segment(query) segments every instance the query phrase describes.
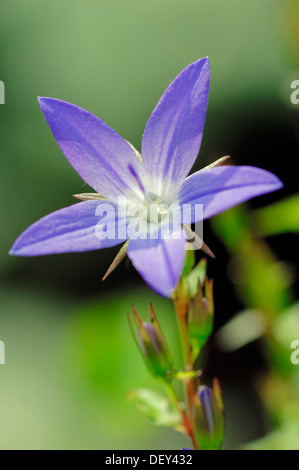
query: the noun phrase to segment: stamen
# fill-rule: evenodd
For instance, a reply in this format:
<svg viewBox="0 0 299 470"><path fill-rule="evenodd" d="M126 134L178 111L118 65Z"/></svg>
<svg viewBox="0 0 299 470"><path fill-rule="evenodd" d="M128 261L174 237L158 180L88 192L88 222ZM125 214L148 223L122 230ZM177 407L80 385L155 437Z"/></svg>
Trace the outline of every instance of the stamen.
<svg viewBox="0 0 299 470"><path fill-rule="evenodd" d="M166 207L165 209L165 204L160 205L162 204L160 204L158 207L157 211L159 215L165 215L169 213L169 211ZM161 208L162 205L162 210Z"/></svg>

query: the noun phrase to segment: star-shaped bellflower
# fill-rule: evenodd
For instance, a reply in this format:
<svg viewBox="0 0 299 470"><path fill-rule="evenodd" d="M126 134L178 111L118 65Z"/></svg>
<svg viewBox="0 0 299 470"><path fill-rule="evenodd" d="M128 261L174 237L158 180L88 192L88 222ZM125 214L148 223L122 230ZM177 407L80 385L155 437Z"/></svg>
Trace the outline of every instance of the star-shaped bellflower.
<svg viewBox="0 0 299 470"><path fill-rule="evenodd" d="M175 202L181 209L185 204L193 208L199 204L204 208L200 216L193 209L187 220L173 224L168 237L131 237L123 250L128 255L134 266L147 283L161 295L170 296L180 277L184 263L187 232L186 224L191 224L213 216L253 197L279 189L283 185L276 176L264 170L248 166L217 166L223 159L187 177L196 158L201 144L208 99L210 75L209 60L205 58L192 63L180 73L165 91L147 122L142 141L141 157L132 146L105 123L85 110L69 103L51 98L39 98L40 106L60 148L70 163L87 184L97 193L79 195L80 202L50 214L35 223L22 233L13 245L10 254L22 256L32 256L93 250L113 246L126 241L127 236L113 229L115 220L126 227L131 218L118 202L121 198L145 208L146 220L150 226L149 207L153 203L167 207ZM115 209L99 220L108 202ZM106 237L99 237L97 231L105 224ZM164 216L163 211L158 210L158 226Z"/></svg>

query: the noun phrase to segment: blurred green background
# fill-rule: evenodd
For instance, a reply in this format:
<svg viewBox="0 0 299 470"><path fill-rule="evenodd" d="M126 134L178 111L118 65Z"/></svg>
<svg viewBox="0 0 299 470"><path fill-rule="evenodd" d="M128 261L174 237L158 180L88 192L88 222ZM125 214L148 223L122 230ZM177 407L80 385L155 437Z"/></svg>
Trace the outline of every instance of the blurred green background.
<svg viewBox="0 0 299 470"><path fill-rule="evenodd" d="M259 214L258 209L297 193L298 129L298 110L290 101L290 82L299 78L298 47L298 8L295 1L252 0L80 0L41 2L37 0L2 0L0 22L1 63L0 78L5 84L5 104L0 107L1 164L0 179L1 217L0 264L0 338L6 345L6 366L0 366L0 449L142 449L178 449L187 445L185 439L168 429L156 428L126 398L135 387L151 386L151 381L130 335L126 315L134 302L145 315L148 302L152 300L172 346L178 350L176 327L171 303L153 294L126 261L104 284L100 279L117 251L113 248L102 252L27 259L9 258L8 250L19 233L43 215L72 203L72 194L86 192L85 185L60 152L37 104L36 96L49 96L69 101L93 112L138 148L146 121L160 96L170 82L185 66L201 57L209 56L212 70L211 92L204 140L195 170L224 155L230 154L234 163L260 166L277 174L286 185L278 194L263 196L249 205L256 217L242 222L246 234L259 232L261 237L284 231L284 235L268 239L260 258L256 256L246 283L235 266L240 258L251 257L250 249L257 251L256 245L231 244L239 216L232 212L205 224L205 239L217 255L217 260L210 263L209 275L215 279L216 297L216 331L238 312L247 308L259 308L268 314L268 304L276 314L294 302L298 291L297 273L299 260L297 240L298 225L272 231L263 226L262 220L278 220L276 215ZM223 385L228 424L225 448L235 448L264 436L278 424L263 404L256 386L258 377L266 377L274 359L268 359L267 341L259 341L231 354L223 353L215 340L211 340L206 352L207 379L218 374ZM274 304L272 276L265 294L262 288L271 269L277 276L277 260L285 259L288 272L277 281L283 295ZM287 375L285 379L298 382L298 367L292 366L292 379ZM279 438L276 447L292 445L286 437ZM298 317L297 313L293 339L299 339ZM298 213L298 200L288 214ZM262 254L273 250L273 261ZM278 219L284 222L286 211L282 210ZM256 281L262 292L252 289ZM263 273L256 280L255 272ZM289 395L282 391L282 400Z"/></svg>

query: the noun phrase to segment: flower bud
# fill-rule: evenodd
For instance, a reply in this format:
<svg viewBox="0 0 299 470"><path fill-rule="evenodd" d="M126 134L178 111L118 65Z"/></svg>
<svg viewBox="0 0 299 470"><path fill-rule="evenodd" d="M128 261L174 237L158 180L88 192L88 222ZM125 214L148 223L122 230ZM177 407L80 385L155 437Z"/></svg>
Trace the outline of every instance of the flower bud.
<svg viewBox="0 0 299 470"><path fill-rule="evenodd" d="M130 324L132 332L140 351L149 370L152 375L157 378L162 378L167 380L171 380L173 375L173 361L164 336L152 306L150 303L150 317L151 323L143 322L139 316L135 306L132 307L133 314L136 322L137 332L135 335L133 328L130 316L129 318Z"/></svg>
<svg viewBox="0 0 299 470"><path fill-rule="evenodd" d="M200 448L207 450L216 450L220 448L224 437L224 430L225 422L220 387L217 379L214 380L213 388L203 385L199 387L197 395L196 410L196 438Z"/></svg>
<svg viewBox="0 0 299 470"><path fill-rule="evenodd" d="M197 292L193 298L189 298L188 307L188 325L189 337L192 348L193 359L196 360L201 349L205 344L211 333L213 328L214 307L213 296L213 281L206 278L205 280L204 288L199 280L198 285Z"/></svg>

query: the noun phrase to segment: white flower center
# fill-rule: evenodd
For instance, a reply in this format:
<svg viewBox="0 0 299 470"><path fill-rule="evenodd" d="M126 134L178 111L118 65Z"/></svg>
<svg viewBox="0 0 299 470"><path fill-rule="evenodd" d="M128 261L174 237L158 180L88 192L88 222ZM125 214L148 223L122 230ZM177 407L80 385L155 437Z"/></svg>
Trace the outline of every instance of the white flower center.
<svg viewBox="0 0 299 470"><path fill-rule="evenodd" d="M143 203L145 208L144 217L149 223L159 224L165 217L169 215L169 208L168 204L163 201L162 198L158 197L150 192L148 201L145 199Z"/></svg>

